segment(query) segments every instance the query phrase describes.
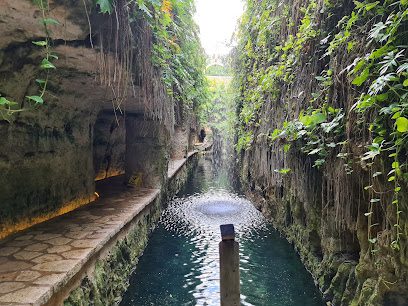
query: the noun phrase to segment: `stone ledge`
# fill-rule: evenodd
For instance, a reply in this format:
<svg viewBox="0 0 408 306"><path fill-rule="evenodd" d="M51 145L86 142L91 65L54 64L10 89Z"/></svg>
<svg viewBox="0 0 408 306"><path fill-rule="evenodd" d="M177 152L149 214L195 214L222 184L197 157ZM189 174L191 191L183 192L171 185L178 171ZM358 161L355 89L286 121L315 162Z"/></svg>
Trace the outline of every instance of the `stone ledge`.
<svg viewBox="0 0 408 306"><path fill-rule="evenodd" d="M93 255L100 251L104 245L132 220L147 206L155 200L160 193L159 189L129 189L113 199L109 197L101 199L86 207L48 221L17 234L0 243L0 303L38 305L45 304L55 292L69 281ZM17 284L12 286L6 284Z"/></svg>
<svg viewBox="0 0 408 306"><path fill-rule="evenodd" d="M182 167L186 162L190 158L198 153L199 152L195 150L188 153L187 158L177 159L172 159L169 161L168 172L168 177L169 179L173 177Z"/></svg>
<svg viewBox="0 0 408 306"><path fill-rule="evenodd" d="M76 276L91 260L98 253L107 245L147 207L158 199L161 193L161 189L127 188L120 184L115 184L107 195L102 194L100 199L87 206L50 220L16 234L0 242L0 305L41 305L45 304ZM173 161L169 164L168 178L172 179L195 152L190 152L187 158Z"/></svg>
<svg viewBox="0 0 408 306"><path fill-rule="evenodd" d="M57 294L91 261L94 256L113 241L143 210L159 198L161 193L161 189L127 188L118 179L112 178L109 193L101 195L100 199L89 205L50 220L13 235L0 242L0 305L43 305L49 303L53 296ZM194 151L189 153L187 158L174 160L169 163L168 178L173 179L186 162L198 152Z"/></svg>

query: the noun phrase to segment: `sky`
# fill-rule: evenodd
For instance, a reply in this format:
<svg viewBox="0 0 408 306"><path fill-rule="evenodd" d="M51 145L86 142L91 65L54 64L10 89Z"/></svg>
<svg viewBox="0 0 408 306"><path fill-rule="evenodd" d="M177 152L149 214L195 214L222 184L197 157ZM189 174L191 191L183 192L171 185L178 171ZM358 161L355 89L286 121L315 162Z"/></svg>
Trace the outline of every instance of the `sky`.
<svg viewBox="0 0 408 306"><path fill-rule="evenodd" d="M195 19L200 28L200 37L202 45L209 56L216 55L216 56L228 54L231 48L227 46L237 26L238 20L243 13L244 1L242 0L195 0L196 6L196 10Z"/></svg>

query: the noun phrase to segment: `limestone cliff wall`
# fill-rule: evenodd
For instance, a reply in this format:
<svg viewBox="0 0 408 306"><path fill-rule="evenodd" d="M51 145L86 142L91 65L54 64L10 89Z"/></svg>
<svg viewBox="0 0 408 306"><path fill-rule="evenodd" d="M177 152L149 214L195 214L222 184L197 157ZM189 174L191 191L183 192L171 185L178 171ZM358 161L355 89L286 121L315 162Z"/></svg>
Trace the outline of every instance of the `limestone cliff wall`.
<svg viewBox="0 0 408 306"><path fill-rule="evenodd" d="M166 185L161 189L161 194L140 213L116 238L108 250L102 251L94 261L90 268L82 270L77 282L70 288L65 288L65 294L60 294L48 303L51 305L62 304L66 306L81 305L116 305L121 299L129 284L129 279L137 264L140 256L142 255L147 243L149 234L153 231L160 217L162 210L168 203L185 185L191 175L192 171L197 164L199 157L197 153L191 154L180 167L169 179Z"/></svg>
<svg viewBox="0 0 408 306"><path fill-rule="evenodd" d="M45 78L44 72L39 67L44 51L31 42L46 38L41 22L42 12L31 0L5 0L0 2L0 95L16 102L24 111L14 114L8 121L0 119L0 238L20 229L88 203L96 197L94 181L127 172L127 179L138 185L147 186L161 184L166 177L170 143L173 134L174 112L171 100L166 96L159 72L151 62L151 29L142 17L130 19L126 6L119 3L115 15L101 14L92 0L50 0L47 16L60 22L48 26L52 52L59 57L55 62L56 69L51 71L43 105L31 105L24 97L38 93L38 85L35 80ZM180 140L181 147L186 147L191 127L187 127L184 139Z"/></svg>
<svg viewBox="0 0 408 306"><path fill-rule="evenodd" d="M336 305L408 305L408 290L407 197L400 193L400 224L402 231L399 250L391 249L390 243L395 235L394 227L396 215L389 190L394 188L383 178L372 180L373 171L360 159L373 137L351 109L364 89L355 86L345 70L357 56L365 56L370 46L367 29L374 19L361 21L362 33L352 37L355 47L351 53L346 50L347 44L341 46L330 55L326 54L328 45L342 28L336 24L343 18L345 24L356 5L351 1L288 1L248 1L249 7L241 33L244 37L241 43L239 71L241 96L239 109L242 137L248 136L250 144L238 152L241 165L241 177L246 190L258 206L297 249L305 265L313 275L326 300ZM281 129L288 122L298 119L301 112L311 108L316 108L328 105L345 111L344 129L345 137L338 142L347 140L348 145L341 150L335 150L327 156L324 166L315 167L316 156L302 152L302 137L291 143L283 136L271 141L274 129ZM373 196L365 187L373 184L380 193L380 201L373 209L371 200ZM330 70L332 74L332 82L323 89L321 75ZM380 163L381 172L391 168L391 161L385 156ZM336 156L342 152L348 152L350 163ZM374 217L369 224L367 216L371 210ZM368 240L375 236L374 245ZM253 117L247 116L251 110Z"/></svg>

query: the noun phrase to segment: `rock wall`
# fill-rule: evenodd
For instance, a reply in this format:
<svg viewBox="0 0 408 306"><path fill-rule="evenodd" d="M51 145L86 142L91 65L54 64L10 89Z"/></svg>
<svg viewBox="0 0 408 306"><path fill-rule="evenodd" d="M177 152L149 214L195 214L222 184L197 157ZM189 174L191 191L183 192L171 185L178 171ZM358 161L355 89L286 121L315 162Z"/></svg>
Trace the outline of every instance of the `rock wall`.
<svg viewBox="0 0 408 306"><path fill-rule="evenodd" d="M198 153L194 151L189 153L187 158L188 162L181 167L176 172L168 181L166 187L165 197L168 201L172 199L176 194L183 191L194 169L198 166L199 159L203 157Z"/></svg>
<svg viewBox="0 0 408 306"><path fill-rule="evenodd" d="M159 218L161 213L161 202L158 197L150 206L137 216L137 217L128 228L126 233L121 233L121 236L112 247L108 250L97 260L88 271L84 271L84 276L78 285L61 304L61 300L51 300L50 305L62 304L66 306L87 305L116 305L120 300L122 295L126 290L128 286L128 280L145 248L148 240L148 236L151 232Z"/></svg>
<svg viewBox="0 0 408 306"><path fill-rule="evenodd" d="M181 102L177 102L175 106L175 119L174 136L171 145L171 149L170 154L172 158L181 158L185 157L188 152L194 149L194 145L198 140L198 135L199 131L197 119L194 115L192 111L189 107L185 107Z"/></svg>
<svg viewBox="0 0 408 306"><path fill-rule="evenodd" d="M169 155L169 133L160 122L152 120L146 120L140 116L128 116L126 122L126 130L133 133L126 133L126 181L136 186L152 187L156 187L164 184L167 178L167 171Z"/></svg>
<svg viewBox="0 0 408 306"><path fill-rule="evenodd" d="M396 208L391 203L390 191L394 187L383 178L372 180L373 170L359 159L374 139L365 123L379 114L371 113L363 120L353 113L352 109L363 89L354 85L346 70L357 55L363 57L371 46L368 37L368 32L374 19L364 19L365 12L358 26L357 34L349 30L352 52L347 52L347 43L342 44L331 54L326 54L330 41L342 36L340 20L346 24L357 2L347 1L301 1L293 0L281 1L248 1L247 15L243 19L242 35L238 73L240 80L240 104L238 108L241 126L240 140L238 144L242 149L239 153L241 178L248 194L295 247L307 269L312 273L326 301L338 305L408 305L408 274L407 211L406 183L401 183L399 218L401 230L399 251L389 245L395 237ZM301 135L294 141L290 141L287 127L308 110L326 106L345 110L344 139L337 138L338 142L347 140L341 150L334 150L327 156L324 165L316 167L316 155L304 153ZM377 168L386 173L391 169L391 162L385 153ZM380 199L372 201L373 195L366 189L374 186ZM350 158L345 161L337 156L343 152ZM283 136L272 134L277 128ZM328 80L333 83L321 84ZM371 206L377 201L377 206Z"/></svg>
<svg viewBox="0 0 408 306"><path fill-rule="evenodd" d="M29 225L89 202L94 198L94 163L92 154L94 127L97 115L103 104L107 90L102 87L96 78L99 72L96 65L98 52L88 47L87 37L89 32L86 11L75 6L70 7L63 2L51 2L52 17L64 21L65 32L62 27L54 27L52 33L54 40L63 42L53 48L60 58L57 71L50 76L49 89L45 97L46 103L41 106L28 106L24 96L36 93L35 79L41 77L42 73L37 66L41 58L41 52L30 42L38 37L44 36L39 20L41 11L30 1L1 1L1 18L8 21L0 25L2 36L0 44L2 59L0 65L0 92L2 96L10 97L28 110L15 115L12 122L1 121L0 133L2 141L1 152L1 176L0 237Z"/></svg>
<svg viewBox="0 0 408 306"><path fill-rule="evenodd" d="M144 249L147 243L149 235L154 228L161 214L162 209L171 198L177 194L188 180L193 170L197 163L197 154L192 154L174 175L167 182L166 186L163 186L161 195L133 220L126 230L121 233L112 247L101 253L99 257L89 269L83 272L83 277L79 282L64 300L63 304L66 306L83 305L116 305L121 299L121 297L129 285L128 281L138 262L138 258L142 255ZM57 303L58 297L50 302Z"/></svg>
<svg viewBox="0 0 408 306"><path fill-rule="evenodd" d="M30 104L24 97L37 94L39 85L34 80L47 77L39 65L43 57L43 50L31 42L45 38L44 28L41 23L42 12L31 0L4 0L0 5L0 95L16 102L24 111L15 114L6 121L0 118L0 238L39 222L74 209L95 199L95 180L126 173L127 183L143 186L161 185L165 181L174 121L174 110L171 102L165 94L159 70L153 66L151 59L152 35L150 27L141 16L133 18L131 22L125 5L118 4L117 13L119 17L100 13L93 1L73 1L55 0L49 1L48 16L60 22L48 26L52 52L59 57L55 62L56 69L51 69L43 105ZM181 147L187 147L190 130L188 127L183 139L178 141ZM181 123L192 119L186 118Z"/></svg>
<svg viewBox="0 0 408 306"><path fill-rule="evenodd" d="M97 180L108 178L112 176L120 175L125 173L126 143L126 135L125 120L123 116L119 116L107 111L101 111L98 115L94 126L93 143L93 155L95 178Z"/></svg>

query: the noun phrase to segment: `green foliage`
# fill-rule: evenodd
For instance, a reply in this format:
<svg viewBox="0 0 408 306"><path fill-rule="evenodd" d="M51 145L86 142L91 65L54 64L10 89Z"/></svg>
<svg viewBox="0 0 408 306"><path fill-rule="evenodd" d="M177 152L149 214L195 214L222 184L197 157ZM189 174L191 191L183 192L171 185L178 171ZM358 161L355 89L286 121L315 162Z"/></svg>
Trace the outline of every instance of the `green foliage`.
<svg viewBox="0 0 408 306"><path fill-rule="evenodd" d="M42 18L40 22L42 23L46 36L45 40L35 41L31 42L35 45L43 49L44 58L41 60L40 67L45 73L45 79L37 79L36 82L39 87L39 93L36 95L26 96L27 100L38 104L43 104L44 102L43 98L46 91L49 78L50 70L56 69L56 66L52 62L53 60L57 60L58 56L52 52L50 42L51 40L48 25L59 25L59 22L55 19L47 16L49 11L48 4L43 0L35 0L38 2L37 4L41 10L42 14Z"/></svg>
<svg viewBox="0 0 408 306"><path fill-rule="evenodd" d="M198 28L193 19L195 9L193 0L145 0L147 1L138 0L138 6L141 11L152 27L154 39L153 54L152 58L153 62L156 66L161 68L163 81L167 88L168 93L178 101L182 101L195 109L207 99L207 85L204 73L205 69L205 56L198 37Z"/></svg>
<svg viewBox="0 0 408 306"><path fill-rule="evenodd" d="M30 100L36 102L34 103L42 104L44 103L43 98L40 96L26 96L26 98Z"/></svg>
<svg viewBox="0 0 408 306"><path fill-rule="evenodd" d="M226 76L230 75L230 73L226 67L220 65L214 64L216 65L212 65L206 68L206 74L212 76Z"/></svg>
<svg viewBox="0 0 408 306"><path fill-rule="evenodd" d="M238 111L241 124L238 133L238 143L245 143L245 146L238 145L238 149L243 148L250 149L249 130L257 126L259 122L259 114L265 101L278 99L281 83L290 83L294 80L293 68L302 55L302 51L320 34L313 16L317 6L316 1L311 1L303 10L303 16L296 35L288 35L287 40L282 43L279 39L279 32L282 21L289 16L289 7L284 8L282 18L277 18L275 12L281 7L276 0L266 1L257 1L247 0L247 9L242 18L239 31L239 45L237 49L238 54L235 73L241 97Z"/></svg>
<svg viewBox="0 0 408 306"><path fill-rule="evenodd" d="M334 109L333 107L323 106L322 108L316 109L310 109L300 114L298 119L293 121L286 121L281 129L275 129L269 136L270 141L274 142L278 140L283 143L300 143L300 148L303 153L314 157L314 167L320 168L325 162L330 152L337 147L341 148L345 143L343 139L344 135L344 128L343 124L344 112L340 109Z"/></svg>
<svg viewBox="0 0 408 306"><path fill-rule="evenodd" d="M251 147L254 137L253 131L249 130L245 130L247 131L241 131L241 132L238 139L236 147L237 151L239 152L243 150L249 150Z"/></svg>
<svg viewBox="0 0 408 306"><path fill-rule="evenodd" d="M106 13L111 14L112 10L112 8L113 0L95 0L96 5L98 5L101 13Z"/></svg>
<svg viewBox="0 0 408 306"><path fill-rule="evenodd" d="M213 129L217 130L225 141L232 144L234 135L234 130L236 123L236 116L234 110L234 99L235 93L231 83L231 78L224 76L208 76L209 92L209 97L205 102L200 105L199 111L200 117L199 116L200 122L204 123Z"/></svg>
<svg viewBox="0 0 408 306"><path fill-rule="evenodd" d="M132 19L144 18L148 23L152 31L153 36L152 59L154 66L160 69L163 82L167 90L168 95L172 97L183 105L191 109L196 110L200 104L205 102L208 92L207 85L204 73L205 69L205 56L198 37L198 28L193 19L194 9L194 0L129 0L126 5L131 9ZM115 4L115 0L96 0L95 2L101 13L107 13L112 14Z"/></svg>
<svg viewBox="0 0 408 306"><path fill-rule="evenodd" d="M372 121L367 123L373 138L372 144L367 146L368 150L361 159L368 162L369 167L373 167L375 159L388 157L392 159L391 168L387 176L387 180L394 183L392 203L396 209L395 238L391 244L393 248L398 250L401 234L399 196L402 184L408 183L408 166L406 155L408 144L408 91L404 83L408 75L408 56L405 33L408 22L408 15L407 2L392 0L382 4L378 1L372 3L368 1L356 2L356 6L352 14L355 21L349 28L350 36L361 31L361 26L357 22L365 20L374 20L369 31L369 37L372 49L363 57L357 57L351 65L347 67L348 74L354 78L352 84L362 88L360 97L352 108L364 119L368 114L375 113ZM371 223L372 204L368 217Z"/></svg>
<svg viewBox="0 0 408 306"><path fill-rule="evenodd" d="M56 69L56 67L51 61L58 59L58 56L52 53L50 42L51 40L48 25L57 25L61 24L55 19L49 17L49 11L48 2L44 0L34 0L35 3L41 11L42 15L40 22L44 30L45 40L33 41L32 44L41 48L44 56L39 66L45 75L45 79L37 79L36 82L39 87L39 92L35 95L26 96L27 101L30 102L30 106L45 103L43 98L46 92L49 76L50 69ZM14 119L14 114L26 110L20 107L18 103L10 100L5 97L0 97L0 115L2 119L10 122Z"/></svg>
<svg viewBox="0 0 408 306"><path fill-rule="evenodd" d="M285 168L281 169L273 170L276 172L284 175L290 173L291 169L287 168Z"/></svg>
<svg viewBox="0 0 408 306"><path fill-rule="evenodd" d="M247 8L240 25L235 75L239 88L238 113L239 117L238 150L250 150L260 122L265 103L286 104L286 100L297 99L304 108L296 119L292 114L293 110L285 105L278 106L287 111L288 119L267 137L275 146L280 144L285 152L296 150L308 155L314 160L314 167L321 168L329 157L343 159L346 173L352 173L351 163L359 159L362 166L371 169L373 182L382 178L391 183L384 184L385 192L394 194L389 209L395 211L394 237L391 246L398 251L402 233L401 222L401 192L407 192L408 174L408 49L407 45L408 11L408 0L354 1L350 13L339 20L336 27L331 27L329 33L322 33L317 18L339 14L339 9L343 2L324 1L324 5L314 0L309 0L300 4L301 19L294 21L288 16L289 8L275 0L246 0ZM300 63L307 66L312 62L305 56L311 49L320 53L319 62L323 67L320 75L316 76L317 84L312 84L311 98L304 102L302 92L296 97L282 96L282 88L290 88L296 78ZM347 152L348 136L345 127L348 118L358 115L358 125L350 128L357 131L361 126L370 139L360 157L352 156ZM331 100L334 79L341 83L346 75L350 84L342 84L349 87L356 93L356 103L347 109L334 108L340 102ZM372 224L374 206L383 201L385 197L380 198L372 186L368 186L371 197L367 214L369 225L369 237L371 245L378 241L372 235L376 224ZM350 65L339 72L338 61L347 57ZM387 172L377 171L378 164L388 168ZM274 118L270 118L272 126L276 127ZM341 101L343 106L349 101Z"/></svg>
<svg viewBox="0 0 408 306"><path fill-rule="evenodd" d="M404 117L398 117L396 120L396 127L398 132L402 133L406 133L408 130L408 119Z"/></svg>

